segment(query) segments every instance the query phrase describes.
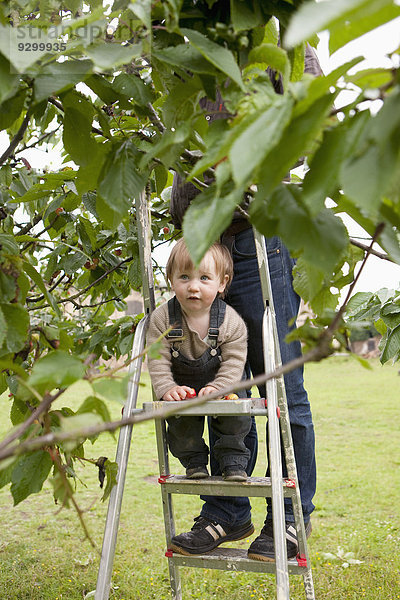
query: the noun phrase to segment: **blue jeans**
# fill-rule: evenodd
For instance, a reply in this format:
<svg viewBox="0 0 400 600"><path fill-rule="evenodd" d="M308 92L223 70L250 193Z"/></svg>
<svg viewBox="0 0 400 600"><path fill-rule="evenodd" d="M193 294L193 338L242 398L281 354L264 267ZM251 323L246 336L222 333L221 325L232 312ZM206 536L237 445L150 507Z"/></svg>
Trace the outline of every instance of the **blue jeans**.
<svg viewBox="0 0 400 600"><path fill-rule="evenodd" d="M264 372L264 365L262 339L262 323L264 308L252 228L236 234L233 249L234 277L225 300L237 310L247 324L249 336L248 343L248 365L254 377ZM303 371L302 366L284 376L288 406L304 519L307 522L314 507L312 500L315 493L316 481L315 442L311 411L307 393L304 388ZM292 286L292 270L294 263L288 251L279 238L266 238L269 266L282 363L286 363L301 355L301 346L298 341L286 344L284 340L286 335L296 325L288 326L289 321L297 316L300 300ZM227 525L240 525L249 520L251 507L248 498L230 497L202 496L204 502L201 515ZM248 473L252 473L257 455L257 436L254 418L253 425L245 441L251 452L251 457L248 467ZM285 512L287 521L294 521L291 499L285 497ZM218 474L216 462L211 454L211 469L213 474ZM270 499L267 499L267 518L272 518ZM259 386L260 397L265 397L265 385ZM210 436L210 449L215 441ZM285 477L287 471L283 460Z"/></svg>

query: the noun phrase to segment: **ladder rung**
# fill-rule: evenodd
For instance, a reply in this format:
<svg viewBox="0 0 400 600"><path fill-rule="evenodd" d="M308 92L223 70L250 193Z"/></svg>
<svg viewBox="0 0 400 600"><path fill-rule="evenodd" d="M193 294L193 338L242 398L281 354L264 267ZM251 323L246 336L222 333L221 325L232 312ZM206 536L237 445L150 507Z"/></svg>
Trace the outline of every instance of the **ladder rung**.
<svg viewBox="0 0 400 600"><path fill-rule="evenodd" d="M166 555L176 566L205 568L235 571L245 571L275 573L275 562L258 561L247 558L247 550L243 549L227 548L218 548L206 554L191 556L185 556L175 553L170 550L166 551ZM288 560L288 570L290 574L295 574L304 573L308 570L303 561L298 562L297 559Z"/></svg>
<svg viewBox="0 0 400 600"><path fill-rule="evenodd" d="M226 481L219 477L212 476L205 479L192 480L180 475L160 476L159 483L165 485L167 493L224 496L265 497L271 497L271 478L249 477L246 482L238 482ZM289 497L295 495L295 482L289 479L283 479L282 482L284 495Z"/></svg>
<svg viewBox="0 0 400 600"><path fill-rule="evenodd" d="M192 406L192 400L179 402L180 410L176 415L184 414L185 416L190 415L204 415L208 416L249 414L254 416L259 415L267 415L267 411L264 398L245 398L234 400L210 400L198 406ZM166 402L160 401L148 402L143 403L143 411L152 411L166 407Z"/></svg>

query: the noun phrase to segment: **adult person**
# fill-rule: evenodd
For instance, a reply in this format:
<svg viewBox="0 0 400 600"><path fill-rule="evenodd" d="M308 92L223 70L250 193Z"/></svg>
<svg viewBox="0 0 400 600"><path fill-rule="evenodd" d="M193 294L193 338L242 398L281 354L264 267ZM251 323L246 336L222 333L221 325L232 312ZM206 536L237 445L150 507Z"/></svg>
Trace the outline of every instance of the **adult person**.
<svg viewBox="0 0 400 600"><path fill-rule="evenodd" d="M241 315L248 327L248 366L254 376L264 372L262 336L262 323L264 308L253 234L250 223L239 213L235 213L232 223L222 236L221 241L231 249L234 266L234 277L225 300ZM303 370L301 366L284 376L285 387L300 489L303 514L307 537L311 532L310 516L314 508L312 500L315 493L316 483L315 442L311 410L303 379ZM213 549L223 542L242 538L243 526L250 522L250 504L248 498L201 496L204 501L200 516L195 518L195 524L190 531L174 536L172 541L175 551L185 554L199 554ZM286 248L278 237L266 238L266 243L280 349L283 364L301 355L301 347L298 341L288 344L283 340L295 325L288 325L294 322L298 312L300 300L293 288L292 271L294 262ZM263 561L274 560L274 548L271 501L267 498L267 512L264 525L259 535L251 544L248 553L250 558ZM180 226L186 208L199 191L193 184L184 182L177 174L172 185L171 212L175 225ZM291 500L285 497L285 522L288 559L295 557L298 550L297 537ZM203 98L199 103L209 115L210 120L230 116L223 104L223 100L218 90L215 103ZM316 76L323 74L314 50L307 45L305 57L305 71ZM251 452L247 473L251 474L257 456L257 436L254 422L245 442ZM269 75L277 93L283 93L282 82L272 70ZM212 474L219 474L218 465L211 459ZM260 397L265 397L265 384L259 387ZM213 442L212 435L209 442L212 448Z"/></svg>

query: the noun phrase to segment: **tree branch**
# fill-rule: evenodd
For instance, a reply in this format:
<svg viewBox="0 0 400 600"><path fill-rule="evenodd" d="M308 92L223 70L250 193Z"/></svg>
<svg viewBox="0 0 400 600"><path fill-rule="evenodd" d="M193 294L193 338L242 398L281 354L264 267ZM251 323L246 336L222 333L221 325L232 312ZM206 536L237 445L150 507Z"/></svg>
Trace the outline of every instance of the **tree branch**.
<svg viewBox="0 0 400 600"><path fill-rule="evenodd" d="M94 286L96 285L110 274L119 268L125 263L129 262L133 259L130 257L125 259L104 273L96 280L87 286L82 290L74 295L68 298L64 298L57 301L57 304L59 304L71 302L85 293ZM33 307L28 309L29 311L41 309L49 307L51 305L45 304L38 307Z"/></svg>
<svg viewBox="0 0 400 600"><path fill-rule="evenodd" d="M353 238L349 238L350 243L355 246L365 251L369 251L369 253L382 259L393 263L396 264L387 254L377 251L366 245Z"/></svg>
<svg viewBox="0 0 400 600"><path fill-rule="evenodd" d="M372 247L384 228L384 224L377 225L377 227L357 275L351 285L344 301L331 323L321 334L317 345L306 353L291 361L280 366L270 373L259 375L251 379L239 382L209 395L196 398L190 401L192 406L199 406L213 399L218 399L234 390L240 390L249 388L253 386L263 384L272 379L277 378L309 362L318 362L332 354L331 342L335 331L339 326L349 300L368 259L371 253ZM147 421L153 419L166 419L180 411L180 406L178 402L168 403L160 409L145 413L136 414L116 421L89 427L79 430L67 432L54 432L11 446L5 447L4 441L0 446L0 461L13 455L17 455L43 447L52 445L81 437L90 437L106 431L113 432L121 427Z"/></svg>
<svg viewBox="0 0 400 600"><path fill-rule="evenodd" d="M8 158L14 154L14 151L19 143L21 141L28 126L31 115L31 111L29 108L24 119L18 131L15 135L13 139L8 147L0 158L0 165L4 163Z"/></svg>

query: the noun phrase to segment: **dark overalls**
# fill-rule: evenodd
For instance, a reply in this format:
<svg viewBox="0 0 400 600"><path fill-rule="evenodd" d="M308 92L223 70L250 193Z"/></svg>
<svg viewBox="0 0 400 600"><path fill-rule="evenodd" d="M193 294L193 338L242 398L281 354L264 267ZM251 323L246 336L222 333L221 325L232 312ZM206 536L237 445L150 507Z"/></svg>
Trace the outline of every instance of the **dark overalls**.
<svg viewBox="0 0 400 600"><path fill-rule="evenodd" d="M214 380L221 364L221 350L218 344L219 328L225 319L226 305L218 296L214 301L210 310L210 320L207 341L209 348L197 359L189 359L181 353L180 346L183 336L181 307L174 296L168 303L169 323L173 328L167 336L167 340L171 342L171 367L174 380L177 385L184 385L194 388L197 394L201 389ZM222 471L228 466L237 466L245 470L250 456L250 452L243 442L250 429L251 425L251 417L246 416L219 416L209 420L209 425L216 439L214 447L215 456ZM170 451L187 468L207 465L209 450L203 438L204 422L204 416L181 416L168 419L168 430L167 435ZM243 390L242 397L247 396Z"/></svg>

